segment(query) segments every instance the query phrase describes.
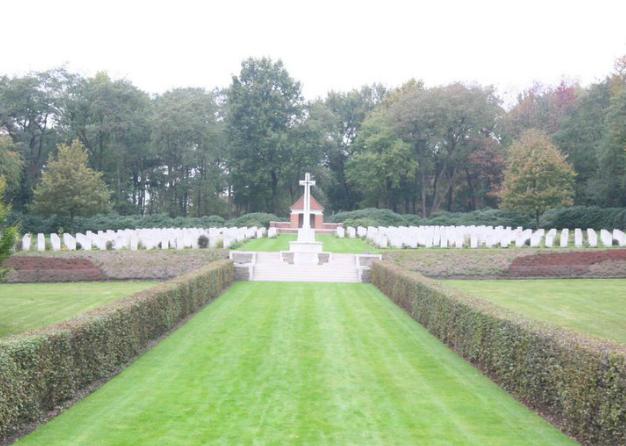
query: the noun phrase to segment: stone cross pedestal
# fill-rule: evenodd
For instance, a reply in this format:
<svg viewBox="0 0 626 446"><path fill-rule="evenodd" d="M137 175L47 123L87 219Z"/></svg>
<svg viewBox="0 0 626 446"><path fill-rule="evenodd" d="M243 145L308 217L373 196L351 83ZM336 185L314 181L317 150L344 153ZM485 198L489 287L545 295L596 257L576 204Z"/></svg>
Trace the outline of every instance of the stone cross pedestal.
<svg viewBox="0 0 626 446"><path fill-rule="evenodd" d="M318 263L318 253L322 252L322 242L315 242L315 232L310 225L310 207L311 199L310 188L316 184L311 178L310 173L305 173L305 179L300 181L299 184L304 187L303 225L298 231L298 237L296 242L290 242L290 251L294 253L294 264Z"/></svg>

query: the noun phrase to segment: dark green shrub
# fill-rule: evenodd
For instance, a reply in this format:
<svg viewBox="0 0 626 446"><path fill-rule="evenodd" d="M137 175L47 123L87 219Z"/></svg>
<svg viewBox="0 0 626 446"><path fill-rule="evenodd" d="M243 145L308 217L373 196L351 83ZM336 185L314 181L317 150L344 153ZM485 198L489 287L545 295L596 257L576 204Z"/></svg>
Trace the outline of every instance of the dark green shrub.
<svg viewBox="0 0 626 446"><path fill-rule="evenodd" d="M282 221L285 219L282 219L273 214L265 213L249 213L233 219L229 220L225 223L225 226L230 227L263 227L268 228L270 221Z"/></svg>
<svg viewBox="0 0 626 446"><path fill-rule="evenodd" d="M626 228L626 208L602 208L595 206L575 206L567 208L560 208L547 211L540 217L540 227L545 228L568 228L572 229L579 228L583 229L592 228L597 230L604 229L610 230L615 229L622 229Z"/></svg>
<svg viewBox="0 0 626 446"><path fill-rule="evenodd" d="M437 213L426 219L421 219L419 223L423 225L456 226L465 226L476 225L514 227L521 226L526 228L530 228L535 226L533 219L523 215L512 212L496 209L483 209L470 212L464 212L454 213L442 211Z"/></svg>
<svg viewBox="0 0 626 446"><path fill-rule="evenodd" d="M343 221L344 228L345 227L355 227L355 228L359 226L367 227L372 226L380 226L376 220L369 218L350 218Z"/></svg>
<svg viewBox="0 0 626 446"><path fill-rule="evenodd" d="M462 213L454 213L441 211L428 218L422 218L416 215L408 214L398 214L388 209L367 208L360 210L337 213L331 217L330 221L344 224L344 226L408 226L429 225L446 226L453 225L457 226L464 225L510 226L515 227L519 226L530 227L534 225L532 219L522 215L498 209L485 209Z"/></svg>
<svg viewBox="0 0 626 446"><path fill-rule="evenodd" d="M339 212L330 217L329 222L344 223L344 226L352 226L345 221L358 225L367 226L397 226L408 225L409 221L404 215L398 214L388 209L368 208L359 210Z"/></svg>
<svg viewBox="0 0 626 446"><path fill-rule="evenodd" d="M80 391L95 381L109 377L143 351L149 343L175 327L177 323L198 310L220 294L234 280L234 268L230 261L223 260L136 294L128 298L89 312L76 319L43 329L33 334L10 337L0 341L0 443L28 423L36 421L61 403L76 396Z"/></svg>
<svg viewBox="0 0 626 446"><path fill-rule="evenodd" d="M413 318L463 357L474 364L514 396L554 421L566 432L585 444L608 445L626 444L626 348L614 344L604 343L564 330L548 327L540 323L523 319L480 299L472 298L458 291L449 289L414 272L410 272L391 264L376 262L372 270L371 282Z"/></svg>
<svg viewBox="0 0 626 446"><path fill-rule="evenodd" d="M138 215L128 215L122 216L115 214L98 215L91 217L78 217L71 221L56 216L45 217L29 214L12 213L8 220L14 224L20 224L22 232L39 233L37 232L47 233L58 232L61 227L67 232L74 233L78 232L106 230L149 228L190 227L225 227L225 220L219 216L193 217L178 217L174 218L161 214L148 215L144 216Z"/></svg>
<svg viewBox="0 0 626 446"><path fill-rule="evenodd" d="M208 248L209 244L209 238L205 235L200 235L197 242L199 248L204 249Z"/></svg>

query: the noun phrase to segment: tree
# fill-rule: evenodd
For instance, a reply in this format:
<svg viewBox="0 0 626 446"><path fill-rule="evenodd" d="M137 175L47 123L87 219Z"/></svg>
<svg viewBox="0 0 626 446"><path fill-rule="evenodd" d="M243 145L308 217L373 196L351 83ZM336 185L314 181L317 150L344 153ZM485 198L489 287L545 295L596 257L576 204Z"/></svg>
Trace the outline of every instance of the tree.
<svg viewBox="0 0 626 446"><path fill-rule="evenodd" d="M0 76L0 134L8 134L20 150L23 166L19 195L14 200L16 207L22 209L32 200L32 190L40 176L41 170L48 156L60 139L61 130L58 125L69 90L78 77L61 68L42 72L30 73L23 77L8 78Z"/></svg>
<svg viewBox="0 0 626 446"><path fill-rule="evenodd" d="M479 148L475 141L486 138L498 141L497 122L503 111L492 88L470 87L458 83L446 86L427 89L419 82L411 81L389 95L381 105L388 115L388 122L392 123L395 135L411 146L413 157L418 166L414 181L413 199L406 211L415 212L420 211L425 218L442 207L452 212L458 183L466 180L463 170L471 153Z"/></svg>
<svg viewBox="0 0 626 446"><path fill-rule="evenodd" d="M605 120L606 129L599 148L599 165L598 176L596 180L598 198L602 199L603 204L610 206L626 206L626 85L616 95L612 97L607 112Z"/></svg>
<svg viewBox="0 0 626 446"><path fill-rule="evenodd" d="M34 193L33 211L43 215L56 215L68 217L72 220L77 216L89 216L108 210L110 194L102 178L102 174L92 169L87 166L88 156L84 147L78 140L74 140L71 145L62 144L58 146L58 153L56 157L50 160Z"/></svg>
<svg viewBox="0 0 626 446"><path fill-rule="evenodd" d="M573 204L573 200L575 173L573 169L567 162L565 157L551 141L545 133L533 129L525 132L510 146L503 187L500 193L503 208L522 212L535 217L538 225L540 215L550 208L561 206L569 206Z"/></svg>
<svg viewBox="0 0 626 446"><path fill-rule="evenodd" d="M275 62L268 58L256 59L249 58L242 63L240 74L233 77L227 96L226 126L230 149L228 165L233 195L236 206L245 212L258 211L284 212L289 203L281 202L281 182L284 178L284 167L293 156L289 134L302 116L303 106L300 83L292 79L280 60Z"/></svg>
<svg viewBox="0 0 626 446"><path fill-rule="evenodd" d="M505 117L503 125L506 137L516 139L526 130L533 128L541 130L551 137L560 130L563 122L576 107L576 102L581 90L577 84L568 84L562 81L557 87L551 87L537 84L518 95L517 102Z"/></svg>
<svg viewBox="0 0 626 446"><path fill-rule="evenodd" d="M606 81L592 85L579 95L571 113L564 119L559 131L553 137L554 141L562 152L567 155L568 160L576 171L575 200L577 204L596 204L599 199L601 203L606 201L603 197L599 196L596 178L599 165L599 154L606 130L606 117L611 98L611 93L609 83Z"/></svg>
<svg viewBox="0 0 626 446"><path fill-rule="evenodd" d="M495 138L485 137L481 137L474 140L475 148L471 152L462 168L466 182L463 186L459 185L459 189L457 195L464 203L463 208L472 211L486 207L497 208L497 194L493 192L501 189L505 165L504 154L501 146Z"/></svg>
<svg viewBox="0 0 626 446"><path fill-rule="evenodd" d="M10 137L6 136L0 135L0 177L4 178L5 182L5 188L3 193L6 194L8 199L15 199L19 191L21 178L22 174L23 162L18 149L17 145L13 143ZM3 198L0 195L0 200Z"/></svg>
<svg viewBox="0 0 626 446"><path fill-rule="evenodd" d="M78 138L85 147L89 155L89 166L103 173L103 177L113 192L113 203L115 210L121 213L132 213L144 210L147 174L155 165L154 155L151 151L151 103L149 95L125 80L112 80L106 72L100 72L93 77L76 81L68 92L61 118L61 123L69 139Z"/></svg>
<svg viewBox="0 0 626 446"><path fill-rule="evenodd" d="M17 229L14 227L7 227L4 223L6 220L7 215L9 211L9 207L4 202L1 197L3 197L5 192L6 182L4 178L0 176L0 250L0 265L10 255L16 240L17 234Z"/></svg>
<svg viewBox="0 0 626 446"><path fill-rule="evenodd" d="M418 166L409 144L403 141L394 134L392 125L388 121L384 113L374 112L365 122L355 143L359 149L347 165L346 172L349 183L363 194L363 201L359 204L369 207L387 207L397 212L410 199L411 187Z"/></svg>
<svg viewBox="0 0 626 446"><path fill-rule="evenodd" d="M289 204L295 201L302 193L302 188L298 183L308 171L315 177L317 186L316 191L317 198L323 201L327 198L324 193L328 189L324 187L328 182L329 172L324 168L323 161L324 154L328 152L329 148L333 143L327 136L332 125L332 118L329 111L319 100L304 107L303 117L290 129L288 144L292 154L283 167L283 178L284 186L289 197Z"/></svg>
<svg viewBox="0 0 626 446"><path fill-rule="evenodd" d="M150 173L150 184L151 210L166 212L173 216L186 215L200 216L224 212L223 203L219 195L226 187L223 172L224 157L222 152L223 136L222 122L218 120L218 106L214 95L202 89L187 88L168 91L155 99L152 138L160 168Z"/></svg>
<svg viewBox="0 0 626 446"><path fill-rule="evenodd" d="M324 188L329 201L329 210L350 210L356 207L361 196L360 190L355 190L347 177L347 166L356 153L354 143L366 118L384 98L387 92L385 88L379 84L369 85L345 93L337 92L329 92L323 104L329 112L329 126L326 140L327 144L324 153L323 164L327 168L329 179Z"/></svg>

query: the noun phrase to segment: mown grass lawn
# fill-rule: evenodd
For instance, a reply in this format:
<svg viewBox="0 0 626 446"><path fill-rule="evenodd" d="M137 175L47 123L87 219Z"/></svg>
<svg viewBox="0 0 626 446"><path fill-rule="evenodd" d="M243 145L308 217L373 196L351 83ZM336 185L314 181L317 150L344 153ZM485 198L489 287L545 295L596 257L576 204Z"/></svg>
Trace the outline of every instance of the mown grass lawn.
<svg viewBox="0 0 626 446"><path fill-rule="evenodd" d="M602 338L626 344L626 279L543 279L539 280L468 280L444 281L449 285L463 290L471 294L532 318Z"/></svg>
<svg viewBox="0 0 626 446"><path fill-rule="evenodd" d="M102 388L18 443L22 445L141 445L270 444L388 445L393 444L458 445L562 445L574 443L537 415L525 408L423 329L370 284L317 284L240 282Z"/></svg>
<svg viewBox="0 0 626 446"><path fill-rule="evenodd" d="M119 282L88 282L25 284L0 284L0 337L23 332L69 319L87 310L92 309L155 285L155 281L121 281Z"/></svg>
<svg viewBox="0 0 626 446"><path fill-rule="evenodd" d="M316 240L322 242L324 251L336 253L377 253L381 251L358 237L353 239L347 238L341 239L333 235L325 234L316 234ZM292 234L282 234L275 238L268 238L254 239L246 242L241 246L236 250L249 251L274 252L289 250L289 241L295 241L297 237Z"/></svg>

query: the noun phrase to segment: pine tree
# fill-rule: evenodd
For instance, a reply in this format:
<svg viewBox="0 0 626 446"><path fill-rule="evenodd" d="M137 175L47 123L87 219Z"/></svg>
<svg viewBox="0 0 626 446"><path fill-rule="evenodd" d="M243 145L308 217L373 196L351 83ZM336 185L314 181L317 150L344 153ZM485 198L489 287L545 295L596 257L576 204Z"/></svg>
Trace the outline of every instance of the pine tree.
<svg viewBox="0 0 626 446"><path fill-rule="evenodd" d="M108 210L110 194L102 178L102 173L95 171L87 166L88 156L84 146L76 139L71 145L62 144L58 146L58 152L56 157L50 160L40 182L34 192L33 211L42 215L57 215L70 218L70 220L77 216L89 216Z"/></svg>

